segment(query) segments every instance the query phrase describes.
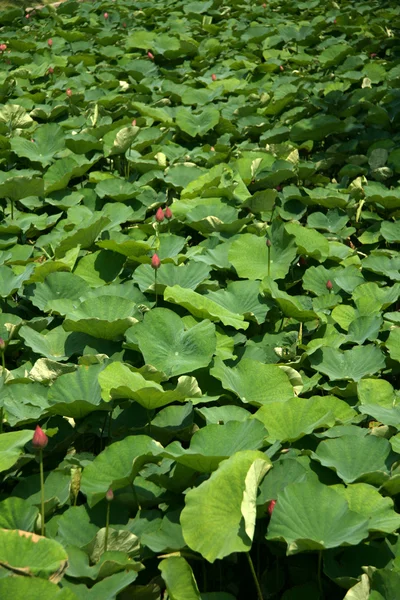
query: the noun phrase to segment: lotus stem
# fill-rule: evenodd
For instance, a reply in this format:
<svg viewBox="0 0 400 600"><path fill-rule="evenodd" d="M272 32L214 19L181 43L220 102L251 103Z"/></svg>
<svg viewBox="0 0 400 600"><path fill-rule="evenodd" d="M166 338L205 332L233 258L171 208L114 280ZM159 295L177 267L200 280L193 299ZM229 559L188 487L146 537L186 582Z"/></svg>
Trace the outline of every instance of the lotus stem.
<svg viewBox="0 0 400 600"><path fill-rule="evenodd" d="M271 249L270 245L267 245L268 259L268 276L270 276L270 272L271 256Z"/></svg>
<svg viewBox="0 0 400 600"><path fill-rule="evenodd" d="M318 570L317 575L318 583L318 587L320 595L320 600L323 600L323 591L321 574L322 568L322 550L320 550L318 554Z"/></svg>
<svg viewBox="0 0 400 600"><path fill-rule="evenodd" d="M264 600L260 584L257 577L253 562L250 555L250 552L246 552L247 559L249 564L252 575L257 592L257 596L258 600Z"/></svg>
<svg viewBox="0 0 400 600"><path fill-rule="evenodd" d="M157 283L157 269L154 270L155 276L155 294L156 296L155 301L155 305L157 308L158 300Z"/></svg>
<svg viewBox="0 0 400 600"><path fill-rule="evenodd" d="M41 535L45 537L45 496L44 481L43 458L43 451L40 447L39 454L40 479L41 495Z"/></svg>
<svg viewBox="0 0 400 600"><path fill-rule="evenodd" d="M109 528L110 514L110 510L111 502L109 501L107 502L106 521L106 528L104 544L104 552L108 551L107 550L108 544Z"/></svg>
<svg viewBox="0 0 400 600"><path fill-rule="evenodd" d="M1 351L2 359L2 366L3 372L2 370L3 382L3 386L4 384L6 379L5 360L5 345L4 341L0 338L3 347ZM1 406L0 411L0 434L3 433L3 426L4 410L3 406Z"/></svg>

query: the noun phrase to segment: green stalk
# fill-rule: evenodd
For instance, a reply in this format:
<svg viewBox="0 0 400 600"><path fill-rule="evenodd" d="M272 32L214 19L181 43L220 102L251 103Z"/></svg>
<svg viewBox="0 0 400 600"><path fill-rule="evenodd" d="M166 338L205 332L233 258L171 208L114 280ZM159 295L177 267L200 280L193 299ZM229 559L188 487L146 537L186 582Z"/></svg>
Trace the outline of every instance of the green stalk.
<svg viewBox="0 0 400 600"><path fill-rule="evenodd" d="M155 275L155 293L156 295L155 304L157 308L158 297L157 288L157 270L159 269L154 269Z"/></svg>
<svg viewBox="0 0 400 600"><path fill-rule="evenodd" d="M3 370L2 374L3 378L3 384L4 384L6 379L5 362L5 350L3 350L1 354L2 354L2 366ZM1 406L0 411L0 434L3 433L3 426L4 410L3 406Z"/></svg>
<svg viewBox="0 0 400 600"><path fill-rule="evenodd" d="M41 535L45 537L45 507L44 509L45 504L44 483L43 459L43 452L40 448L39 455L40 476L41 496Z"/></svg>
<svg viewBox="0 0 400 600"><path fill-rule="evenodd" d="M257 577L256 573L250 554L250 552L246 552L247 559L249 564L252 575L257 592L257 596L258 600L264 600L260 584Z"/></svg>
<svg viewBox="0 0 400 600"><path fill-rule="evenodd" d="M106 522L106 528L104 546L104 552L108 551L107 550L108 544L109 528L110 514L110 510L111 502L107 502Z"/></svg>
<svg viewBox="0 0 400 600"><path fill-rule="evenodd" d="M267 246L268 256L268 276L270 276L270 271L271 255L271 249L270 245Z"/></svg>
<svg viewBox="0 0 400 600"><path fill-rule="evenodd" d="M321 574L322 568L322 550L320 550L318 554L318 572L317 576L318 580L318 587L320 595L320 600L323 600L323 591Z"/></svg>

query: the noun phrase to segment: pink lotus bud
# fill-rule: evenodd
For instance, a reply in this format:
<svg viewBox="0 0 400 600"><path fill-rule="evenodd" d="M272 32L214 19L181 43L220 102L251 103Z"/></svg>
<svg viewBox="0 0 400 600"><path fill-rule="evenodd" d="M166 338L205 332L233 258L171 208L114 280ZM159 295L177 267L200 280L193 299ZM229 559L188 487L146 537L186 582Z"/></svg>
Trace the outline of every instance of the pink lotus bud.
<svg viewBox="0 0 400 600"><path fill-rule="evenodd" d="M51 47L52 47L53 43L53 42L52 38L49 38L48 41L48 46Z"/></svg>
<svg viewBox="0 0 400 600"><path fill-rule="evenodd" d="M270 239L268 238L267 237L266 242L267 247L271 247L272 245L272 243Z"/></svg>
<svg viewBox="0 0 400 600"><path fill-rule="evenodd" d="M332 282L330 281L332 280L328 280L326 283L326 288L330 291L332 290L333 286Z"/></svg>
<svg viewBox="0 0 400 600"><path fill-rule="evenodd" d="M170 208L167 206L165 209L164 213L164 217L169 220L170 219L173 217L173 214Z"/></svg>
<svg viewBox="0 0 400 600"><path fill-rule="evenodd" d="M335 18L333 22L336 26L337 23L337 21Z"/></svg>
<svg viewBox="0 0 400 600"><path fill-rule="evenodd" d="M0 351L2 354L5 350L6 345L4 339L0 337Z"/></svg>
<svg viewBox="0 0 400 600"><path fill-rule="evenodd" d="M0 51L3 52L7 49L7 45L5 44L0 44Z"/></svg>
<svg viewBox="0 0 400 600"><path fill-rule="evenodd" d="M377 55L377 53L371 53L370 56L371 59L376 57Z"/></svg>
<svg viewBox="0 0 400 600"><path fill-rule="evenodd" d="M27 20L28 19L30 18L30 14L26 14L25 16Z"/></svg>
<svg viewBox="0 0 400 600"><path fill-rule="evenodd" d="M152 52L148 51L147 54L148 58L151 58L149 59L154 60L154 54L153 56Z"/></svg>
<svg viewBox="0 0 400 600"><path fill-rule="evenodd" d="M267 5L266 3L263 3L262 6L264 9L268 6Z"/></svg>
<svg viewBox="0 0 400 600"><path fill-rule="evenodd" d="M53 74L54 72L54 68L50 66L48 70L49 75L50 74Z"/></svg>
<svg viewBox="0 0 400 600"><path fill-rule="evenodd" d="M70 97L72 96L72 92L71 88L68 88L66 91L67 96Z"/></svg>
<svg viewBox="0 0 400 600"><path fill-rule="evenodd" d="M122 23L122 27L125 28L127 27L127 25L124 21L124 23Z"/></svg>
<svg viewBox="0 0 400 600"><path fill-rule="evenodd" d="M109 16L107 12L105 12L103 16L104 16L104 19L108 19Z"/></svg>
<svg viewBox="0 0 400 600"><path fill-rule="evenodd" d="M271 500L268 505L268 506L267 510L269 515L271 516L274 509L277 501L275 500Z"/></svg>
<svg viewBox="0 0 400 600"><path fill-rule="evenodd" d="M155 217L157 222L160 222L164 221L164 213L161 207L160 206L156 212L156 213Z"/></svg>
<svg viewBox="0 0 400 600"><path fill-rule="evenodd" d="M114 499L114 494L112 489L110 487L108 491L107 491L105 496L107 501L110 502Z"/></svg>
<svg viewBox="0 0 400 600"><path fill-rule="evenodd" d="M35 449L43 449L47 446L48 442L48 437L39 425L37 425L33 436L32 443Z"/></svg>
<svg viewBox="0 0 400 600"><path fill-rule="evenodd" d="M137 122L136 119L133 119L132 122L132 126L135 127Z"/></svg>
<svg viewBox="0 0 400 600"><path fill-rule="evenodd" d="M276 191L280 192L282 190L282 186L278 185L277 185L275 189L276 189Z"/></svg>
<svg viewBox="0 0 400 600"><path fill-rule="evenodd" d="M284 69L284 68L281 64L280 67L279 67L282 72Z"/></svg>
<svg viewBox="0 0 400 600"><path fill-rule="evenodd" d="M213 74L211 75L212 81L216 81L217 79L217 78L216 74Z"/></svg>
<svg viewBox="0 0 400 600"><path fill-rule="evenodd" d="M160 267L161 262L157 254L156 253L152 256L151 263L151 267L156 270Z"/></svg>

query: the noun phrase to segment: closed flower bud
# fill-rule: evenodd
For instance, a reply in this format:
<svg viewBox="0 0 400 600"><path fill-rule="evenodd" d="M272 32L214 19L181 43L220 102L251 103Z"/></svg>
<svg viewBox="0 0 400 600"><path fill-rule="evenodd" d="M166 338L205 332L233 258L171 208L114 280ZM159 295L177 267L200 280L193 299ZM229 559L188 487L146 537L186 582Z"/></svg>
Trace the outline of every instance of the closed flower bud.
<svg viewBox="0 0 400 600"><path fill-rule="evenodd" d="M106 497L105 495L107 501L110 502L114 499L114 494L112 489L110 487L106 493Z"/></svg>
<svg viewBox="0 0 400 600"><path fill-rule="evenodd" d="M51 47L52 47L53 43L53 41L50 37L48 40L48 46Z"/></svg>
<svg viewBox="0 0 400 600"><path fill-rule="evenodd" d="M54 73L54 69L53 67L49 67L48 72L49 74L53 74Z"/></svg>
<svg viewBox="0 0 400 600"><path fill-rule="evenodd" d="M4 339L0 337L0 352L2 352L3 353L5 349L6 345Z"/></svg>
<svg viewBox="0 0 400 600"><path fill-rule="evenodd" d="M216 74L212 74L211 79L212 77L212 81L216 81L217 79L217 78Z"/></svg>
<svg viewBox="0 0 400 600"><path fill-rule="evenodd" d="M170 208L167 206L165 209L164 213L164 217L169 220L170 219L173 217L173 214Z"/></svg>
<svg viewBox="0 0 400 600"><path fill-rule="evenodd" d="M149 59L154 60L154 54L153 56L152 52L148 51L147 54L148 58L151 58Z"/></svg>
<svg viewBox="0 0 400 600"><path fill-rule="evenodd" d="M66 91L67 96L70 97L72 96L72 91L69 87Z"/></svg>
<svg viewBox="0 0 400 600"><path fill-rule="evenodd" d="M161 207L160 206L156 212L156 213L155 217L157 222L160 222L164 221L164 213Z"/></svg>
<svg viewBox="0 0 400 600"><path fill-rule="evenodd" d="M151 267L156 270L160 267L161 262L160 259L157 254L155 254L152 256L151 263Z"/></svg>
<svg viewBox="0 0 400 600"><path fill-rule="evenodd" d="M122 23L122 27L125 28L127 27L127 25L124 21L124 23Z"/></svg>
<svg viewBox="0 0 400 600"><path fill-rule="evenodd" d="M104 16L104 19L108 19L109 16L107 12L105 12L103 16Z"/></svg>
<svg viewBox="0 0 400 600"><path fill-rule="evenodd" d="M272 243L270 239L268 238L267 237L266 242L267 247L271 247L272 245Z"/></svg>
<svg viewBox="0 0 400 600"><path fill-rule="evenodd" d="M7 49L7 45L5 44L0 44L0 51L3 52Z"/></svg>
<svg viewBox="0 0 400 600"><path fill-rule="evenodd" d="M48 438L47 436L39 425L37 425L33 436L32 443L35 449L43 449L47 446L48 442Z"/></svg>
<svg viewBox="0 0 400 600"><path fill-rule="evenodd" d="M330 291L332 290L333 286L332 282L330 281L332 280L328 280L326 283L326 288Z"/></svg>
<svg viewBox="0 0 400 600"><path fill-rule="evenodd" d="M137 122L136 119L133 119L132 122L132 126L135 127Z"/></svg>
<svg viewBox="0 0 400 600"><path fill-rule="evenodd" d="M271 516L276 504L276 500L271 500L268 504L267 510L269 515Z"/></svg>

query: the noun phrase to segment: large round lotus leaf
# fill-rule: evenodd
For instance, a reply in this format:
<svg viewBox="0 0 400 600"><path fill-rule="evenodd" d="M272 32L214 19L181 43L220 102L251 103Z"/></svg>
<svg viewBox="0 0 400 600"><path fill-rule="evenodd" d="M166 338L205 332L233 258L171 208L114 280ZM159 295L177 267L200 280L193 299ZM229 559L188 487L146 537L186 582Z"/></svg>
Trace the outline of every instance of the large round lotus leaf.
<svg viewBox="0 0 400 600"><path fill-rule="evenodd" d="M390 466L387 462L391 451L391 447L389 441L383 438L370 435L363 437L348 435L344 435L343 437L321 441L312 456L322 464L335 470L340 478L346 483L350 483L359 480L367 480L371 477L377 478L379 483L388 478Z"/></svg>
<svg viewBox="0 0 400 600"><path fill-rule="evenodd" d="M147 462L156 462L160 460L159 456L163 449L160 444L147 436L140 435L138 436L130 436L109 446L88 465L84 468L81 481L81 491L86 495L89 506L93 506L105 497L107 490L111 487L114 491L131 484L138 473Z"/></svg>
<svg viewBox="0 0 400 600"><path fill-rule="evenodd" d="M94 411L99 409L102 402L101 389L98 380L98 376L103 369L103 365L93 365L91 366L81 365L73 372L59 376L50 388L48 398L51 413L57 414L76 419L81 418ZM107 406L103 403L103 408Z"/></svg>
<svg viewBox="0 0 400 600"><path fill-rule="evenodd" d="M195 137L198 135L202 136L219 123L220 115L219 111L214 108L210 107L205 108L201 113L195 114L188 108L181 107L176 110L176 122L179 128L190 136Z"/></svg>
<svg viewBox="0 0 400 600"><path fill-rule="evenodd" d="M137 320L133 315L139 316L137 308L135 304L127 299L116 296L100 296L97 298L89 298L78 305L76 309L68 313L62 325L66 331L77 331L83 333L102 339L113 340L123 334Z"/></svg>
<svg viewBox="0 0 400 600"><path fill-rule="evenodd" d="M34 305L46 312L52 309L48 304L55 300L64 300L77 301L87 293L89 287L85 281L79 277L69 272L56 272L48 275L43 283L36 283L33 289L33 293L31 300Z"/></svg>
<svg viewBox="0 0 400 600"><path fill-rule="evenodd" d="M0 565L17 573L20 569L21 574L35 576L45 578L54 578L58 581L66 567L68 555L62 545L55 541L19 530L0 530Z"/></svg>
<svg viewBox="0 0 400 600"><path fill-rule="evenodd" d="M254 404L258 406L272 402L284 402L294 396L293 388L287 375L283 369L276 365L266 364L250 359L243 359L233 368L228 367L220 360L216 358L214 366L210 371L211 375L220 380L224 388L233 392L240 398L242 402Z"/></svg>
<svg viewBox="0 0 400 600"><path fill-rule="evenodd" d="M251 547L254 533L256 517L256 500L258 487L265 474L272 467L269 459L259 451L247 450L236 453L232 457L222 462L217 470L212 474L210 478L195 488L191 489L185 496L185 506L181 514L181 520L183 536L188 546L199 553L211 563L235 552L248 552Z"/></svg>
<svg viewBox="0 0 400 600"><path fill-rule="evenodd" d="M356 287L353 292L352 297L359 310L364 309L363 314L367 315L373 312L376 312L387 308L397 300L400 294L400 283L396 283L390 286L380 286L374 282L369 282Z"/></svg>
<svg viewBox="0 0 400 600"><path fill-rule="evenodd" d="M347 501L337 492L331 488L316 481L308 480L287 485L283 491L278 494L276 503L266 535L267 540L277 540L287 542L287 554L338 547L342 545L356 545L368 536L368 519L350 510Z"/></svg>
<svg viewBox="0 0 400 600"><path fill-rule="evenodd" d="M33 431L24 430L19 431L14 431L0 434L0 471L5 471L12 467L16 463L23 452L23 449L26 443L32 439L33 435Z"/></svg>
<svg viewBox="0 0 400 600"><path fill-rule="evenodd" d="M62 129L57 123L49 123L37 127L33 134L33 139L27 139L18 136L11 138L11 147L14 153L21 157L25 157L34 162L40 162L43 166L47 166L57 158L57 153L65 148L64 134Z"/></svg>
<svg viewBox="0 0 400 600"><path fill-rule="evenodd" d="M336 398L330 397L315 397L308 399L294 397L284 402L275 402L269 403L261 407L255 415L255 418L260 420L268 430L268 441L273 442L277 440L293 442L302 437L311 433L316 429L323 427L332 427L336 422L335 410L337 406ZM357 414L350 409L350 416ZM342 404L349 408L344 402Z"/></svg>
<svg viewBox="0 0 400 600"><path fill-rule="evenodd" d="M285 227L287 232L295 237L295 241L298 248L298 253L306 256L310 256L321 262L325 261L329 254L329 247L328 240L321 234L313 229L305 227L295 222L289 222Z"/></svg>
<svg viewBox="0 0 400 600"><path fill-rule="evenodd" d="M266 505L268 502L277 498L279 493L283 491L288 484L296 482L303 481L310 479L317 479L317 475L310 469L310 459L307 457L291 457L287 455L283 455L279 460L274 461L273 468L269 472L260 485L260 492L257 497L257 505Z"/></svg>
<svg viewBox="0 0 400 600"><path fill-rule="evenodd" d="M224 325L233 327L236 329L248 329L248 323L244 322L244 316L234 313L220 305L206 296L200 294L190 289L182 288L178 285L164 288L164 300L175 303L187 309L194 316L204 319L209 319L212 321L221 321Z"/></svg>
<svg viewBox="0 0 400 600"><path fill-rule="evenodd" d="M257 450L263 447L267 433L262 424L254 419L241 422L230 421L224 425L210 424L196 432L191 439L189 448L185 450L178 441L172 442L165 450L166 456L197 471L204 472L214 471L223 460L242 450Z"/></svg>
<svg viewBox="0 0 400 600"><path fill-rule="evenodd" d="M383 255L378 255L371 254L362 261L362 268L384 276L392 280L399 281L400 279L400 257L396 256L391 258L387 256Z"/></svg>
<svg viewBox="0 0 400 600"><path fill-rule="evenodd" d="M232 244L228 254L229 260L232 264L241 278L246 278L252 280L261 280L268 275L268 250L265 237L258 237L252 234L244 233L236 240ZM272 244L270 250L270 275L273 280L284 278L287 273L292 262L296 256L296 246L293 237L286 233L283 224L271 231L270 238Z"/></svg>
<svg viewBox="0 0 400 600"><path fill-rule="evenodd" d="M9 529L20 529L26 531L32 531L38 514L38 509L22 499L14 496L11 496L0 502L0 528Z"/></svg>
<svg viewBox="0 0 400 600"><path fill-rule="evenodd" d="M57 521L57 541L63 544L64 547L75 546L82 548L88 545L95 537L100 528L90 521L90 517L84 505L79 506L71 506L61 515Z"/></svg>
<svg viewBox="0 0 400 600"><path fill-rule="evenodd" d="M309 358L311 364L316 370L321 372L328 376L330 380L347 379L357 381L361 380L364 376L376 373L385 366L385 359L383 354L378 347L372 345L356 346L348 350L343 351L328 347L323 348L315 351Z"/></svg>
<svg viewBox="0 0 400 600"><path fill-rule="evenodd" d="M195 409L205 419L207 424L223 424L232 421L247 421L251 415L249 411L242 407L233 405L223 405L225 406L202 407Z"/></svg>
<svg viewBox="0 0 400 600"><path fill-rule="evenodd" d="M194 290L209 277L210 267L204 263L194 262L189 262L188 264L178 266L171 263L166 263L157 273L157 289L160 293L168 286L173 286L178 285L183 288L189 288ZM134 281L137 283L142 291L146 291L152 289L154 290L155 282L154 269L149 265L141 264L135 270L133 276Z"/></svg>
<svg viewBox="0 0 400 600"><path fill-rule="evenodd" d="M301 322L311 321L317 318L317 314L314 312L311 298L307 296L301 295L292 296L285 292L280 290L278 286L269 276L262 280L262 288L277 302L283 314L288 317L291 317Z"/></svg>
<svg viewBox="0 0 400 600"><path fill-rule="evenodd" d="M25 281L29 279L31 274L35 267L31 264L26 266L24 272L19 275L15 275L13 269L5 265L0 265L0 297L6 298L20 290Z"/></svg>
<svg viewBox="0 0 400 600"><path fill-rule="evenodd" d="M215 326L208 320L201 321L189 329L185 329L182 319L177 314L170 310L162 308L156 308L146 313L143 321L137 324L133 330L146 363L154 366L159 370L165 372L169 377L189 372L196 369L208 366L216 348Z"/></svg>
<svg viewBox="0 0 400 600"><path fill-rule="evenodd" d="M16 383L5 387L1 392L1 399L5 408L8 422L13 427L18 424L28 423L38 421L48 408L48 400L47 402L48 389L39 383Z"/></svg>
<svg viewBox="0 0 400 600"><path fill-rule="evenodd" d="M364 517L369 519L369 529L372 531L378 531L386 533L394 533L400 526L400 515L395 512L393 501L390 497L383 497L374 486L363 483L358 483L345 486L339 485L331 486L345 498L349 505L350 510L358 513Z"/></svg>
<svg viewBox="0 0 400 600"><path fill-rule="evenodd" d="M362 405L371 404L375 404L388 409L393 408L396 403L396 394L394 388L388 381L381 379L364 378L357 383L357 395Z"/></svg>
<svg viewBox="0 0 400 600"><path fill-rule="evenodd" d="M328 292L326 285L329 280L333 285L332 289L335 294L341 289L334 281L334 272L327 269L321 264L317 267L312 266L308 268L304 274L302 286L304 290L308 290L317 296L321 296L327 294Z"/></svg>
<svg viewBox="0 0 400 600"><path fill-rule="evenodd" d="M139 190L137 186L121 178L109 178L98 183L95 189L97 195L101 198L103 198L107 196L119 202L123 202L133 198L137 194Z"/></svg>
<svg viewBox="0 0 400 600"><path fill-rule="evenodd" d="M259 281L254 281L244 280L229 283L226 289L222 289L215 292L211 291L206 294L206 297L214 301L234 313L243 314L246 318L250 318L259 323L263 323L270 308L269 303L259 294Z"/></svg>
<svg viewBox="0 0 400 600"><path fill-rule="evenodd" d="M398 406L383 407L376 404L364 404L359 407L359 411L363 414L366 414L371 416L377 421L385 425L389 425L398 428L400 427L400 407Z"/></svg>
<svg viewBox="0 0 400 600"><path fill-rule="evenodd" d="M125 262L123 255L104 250L90 253L80 259L75 269L74 273L82 279L92 287L99 288L104 288L104 286L115 279L120 272Z"/></svg>
<svg viewBox="0 0 400 600"><path fill-rule="evenodd" d="M376 340L379 334L383 321L382 317L377 315L371 315L369 316L360 316L354 319L350 324L348 330L347 340L356 344L362 345L367 340L371 341Z"/></svg>
<svg viewBox="0 0 400 600"><path fill-rule="evenodd" d="M179 377L175 389L165 389L158 383L149 379L145 379L140 373L131 370L128 366L118 362L114 362L106 367L106 369L99 374L99 382L102 389L102 397L106 402L113 398L128 398L134 400L150 411L175 402L182 402L188 399L201 397L202 393L194 377L186 376Z"/></svg>
<svg viewBox="0 0 400 600"><path fill-rule="evenodd" d="M201 600L201 596L192 570L185 558L176 556L177 557L170 557L161 561L158 568L160 569L163 579L166 585L169 597L174 600Z"/></svg>
<svg viewBox="0 0 400 600"><path fill-rule="evenodd" d="M37 578L25 577L5 577L0 580L0 595L4 598L12 598L15 600L25 600L29 597L29 600L80 600L73 591L67 588L60 588L52 582Z"/></svg>
<svg viewBox="0 0 400 600"><path fill-rule="evenodd" d="M388 348L390 356L393 360L400 362L400 326L391 331L388 339L386 343L386 347Z"/></svg>
<svg viewBox="0 0 400 600"><path fill-rule="evenodd" d="M61 326L55 328L44 334L38 332L34 329L24 325L19 331L19 335L24 341L26 345L32 349L35 353L52 360L57 361L65 361L73 354L82 351L82 344L81 340L76 338L76 334L67 333Z"/></svg>

